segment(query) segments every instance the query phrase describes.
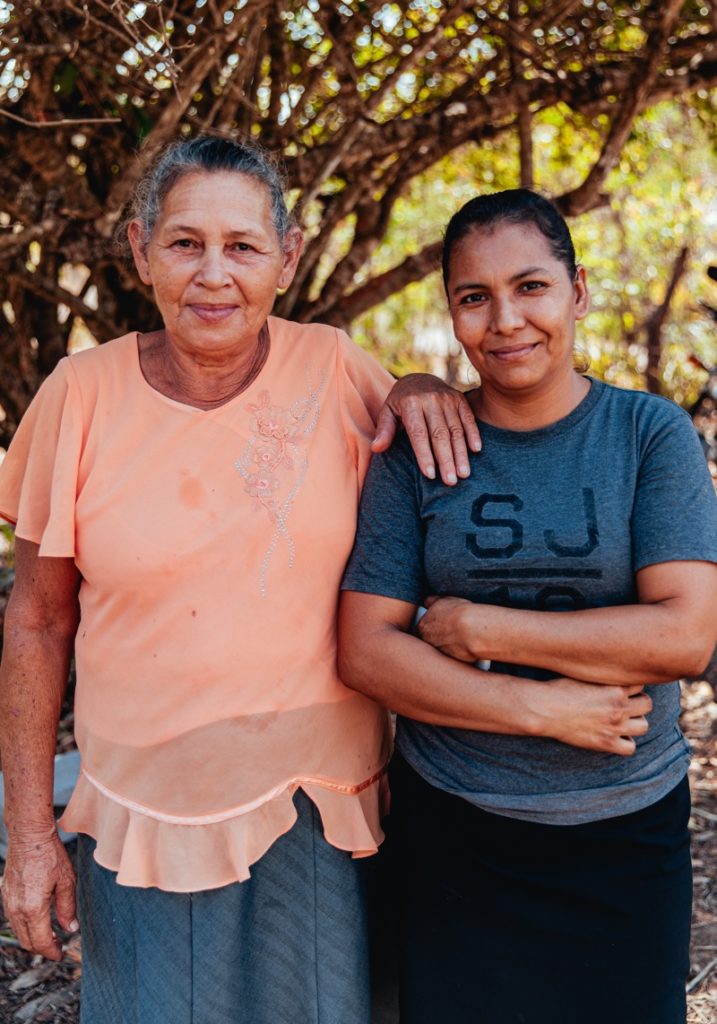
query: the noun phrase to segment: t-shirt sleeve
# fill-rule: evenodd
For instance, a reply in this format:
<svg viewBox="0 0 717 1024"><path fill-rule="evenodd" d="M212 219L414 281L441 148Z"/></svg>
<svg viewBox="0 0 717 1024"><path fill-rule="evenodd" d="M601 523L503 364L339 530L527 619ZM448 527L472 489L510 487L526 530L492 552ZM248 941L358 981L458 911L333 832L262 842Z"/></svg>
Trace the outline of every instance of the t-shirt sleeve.
<svg viewBox="0 0 717 1024"><path fill-rule="evenodd" d="M631 523L635 572L651 564L669 561L690 560L717 562L717 496L693 425L687 414L672 404L664 402L643 433L641 457Z"/></svg>
<svg viewBox="0 0 717 1024"><path fill-rule="evenodd" d="M342 331L337 331L337 366L338 394L343 425L348 445L358 470L359 484L363 483L371 456L370 446L379 412L394 382L390 374L368 353L355 343Z"/></svg>
<svg viewBox="0 0 717 1024"><path fill-rule="evenodd" d="M22 419L0 468L0 515L16 525L16 536L39 544L41 556L75 557L75 504L77 493L79 463L82 449L83 423L79 389L66 357L43 383Z"/></svg>
<svg viewBox="0 0 717 1024"><path fill-rule="evenodd" d="M407 440L402 435L387 452L373 456L362 494L355 545L343 580L342 589L380 595L420 605L426 596L424 564L425 533L420 513L418 470Z"/></svg>

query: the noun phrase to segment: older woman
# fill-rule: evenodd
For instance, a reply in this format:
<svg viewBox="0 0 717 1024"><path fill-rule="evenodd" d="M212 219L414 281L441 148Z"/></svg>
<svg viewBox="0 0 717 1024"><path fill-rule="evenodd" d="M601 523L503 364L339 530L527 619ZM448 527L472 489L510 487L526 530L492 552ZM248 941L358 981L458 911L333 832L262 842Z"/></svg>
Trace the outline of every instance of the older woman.
<svg viewBox="0 0 717 1024"><path fill-rule="evenodd" d="M422 479L405 444L373 459L363 496L356 545L345 580L340 633L340 668L344 682L400 712L391 780L393 833L402 899L401 1024L519 1024L677 1024L684 1020L690 910L688 747L678 727L679 676L701 672L717 639L717 502L692 426L685 413L661 398L614 388L581 375L573 365L574 325L588 312L588 289L565 223L551 203L524 189L475 198L451 219L444 243L444 279L455 332L482 382L469 396L486 442L469 478L453 489ZM535 704L546 689L559 699L567 677L583 688L586 704L598 693L614 695L614 715L597 729L587 718L567 729ZM429 609L412 635L415 609L428 598Z"/></svg>
<svg viewBox="0 0 717 1024"><path fill-rule="evenodd" d="M82 1024L222 1024L368 1020L368 996L362 877L357 859L374 852L382 837L379 819L389 741L382 708L341 685L335 665L335 623L339 581L353 540L358 496L379 411L392 383L389 375L339 331L327 326L294 324L269 316L277 289L290 284L301 252L301 235L289 222L278 174L259 150L217 138L202 137L172 145L144 174L129 222L129 238L141 279L153 290L164 326L159 332L132 334L60 362L30 407L1 469L0 511L17 524L16 581L6 620L0 723L10 848L3 885L4 907L23 946L56 960L62 952L49 915L53 903L62 928L76 929L73 872L56 832L52 804L52 764L57 720L74 643L77 667L76 730L83 770L62 824L79 834L79 914L83 936ZM446 479L468 470L460 438L449 441L462 413L449 402L442 426L438 412L430 431L444 436ZM475 421L463 411L469 436L476 442ZM432 460L417 423L427 471ZM414 415L415 397L401 403Z"/></svg>

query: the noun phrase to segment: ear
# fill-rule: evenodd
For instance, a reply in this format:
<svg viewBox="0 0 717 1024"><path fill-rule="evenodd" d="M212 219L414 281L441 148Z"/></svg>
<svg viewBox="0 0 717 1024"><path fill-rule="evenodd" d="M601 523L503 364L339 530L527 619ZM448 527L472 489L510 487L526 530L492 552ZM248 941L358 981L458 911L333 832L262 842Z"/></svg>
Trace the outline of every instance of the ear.
<svg viewBox="0 0 717 1024"><path fill-rule="evenodd" d="M146 285L151 285L152 281L149 263L146 256L146 244L144 236L144 231L140 221L135 219L130 222L127 229L128 240L132 251L134 262L141 280Z"/></svg>
<svg viewBox="0 0 717 1024"><path fill-rule="evenodd" d="M586 316L590 308L590 298L585 269L583 265L578 265L574 282L575 296L575 320L581 320Z"/></svg>
<svg viewBox="0 0 717 1024"><path fill-rule="evenodd" d="M283 262L277 287L283 290L289 287L295 275L299 260L303 251L304 241L303 232L295 226L289 229L283 243Z"/></svg>

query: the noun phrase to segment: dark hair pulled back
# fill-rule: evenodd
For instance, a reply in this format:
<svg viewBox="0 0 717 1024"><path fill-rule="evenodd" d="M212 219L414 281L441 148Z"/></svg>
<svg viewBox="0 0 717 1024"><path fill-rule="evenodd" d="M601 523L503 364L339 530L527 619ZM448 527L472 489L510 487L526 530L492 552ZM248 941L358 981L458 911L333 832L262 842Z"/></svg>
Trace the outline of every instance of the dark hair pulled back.
<svg viewBox="0 0 717 1024"><path fill-rule="evenodd" d="M571 280L575 278L577 267L574 247L567 223L552 202L529 189L519 188L475 197L467 202L450 220L445 233L442 260L444 286L447 290L451 259L457 245L474 230L485 229L489 230L502 223L532 225L545 237L555 258L564 264Z"/></svg>

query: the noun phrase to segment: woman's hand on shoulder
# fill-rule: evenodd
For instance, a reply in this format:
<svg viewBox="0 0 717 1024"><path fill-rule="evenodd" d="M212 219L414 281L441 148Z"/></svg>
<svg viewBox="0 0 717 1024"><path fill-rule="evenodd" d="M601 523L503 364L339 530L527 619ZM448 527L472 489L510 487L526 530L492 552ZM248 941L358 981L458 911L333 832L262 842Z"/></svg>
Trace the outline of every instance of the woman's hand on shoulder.
<svg viewBox="0 0 717 1024"><path fill-rule="evenodd" d="M62 960L62 948L60 940L52 927L51 908L54 901L55 914L60 927L69 933L77 931L75 895L76 885L74 872L67 853L55 830L53 834L38 836L26 835L10 839L2 889L4 911L16 936L23 947L31 952L55 961Z"/></svg>
<svg viewBox="0 0 717 1024"><path fill-rule="evenodd" d="M400 420L407 433L421 471L428 479L435 479L437 462L441 478L445 484L454 485L460 477L470 476L468 449L476 453L481 447L480 436L473 412L464 395L431 374L409 374L396 382L379 414L374 440L371 446L373 453L387 450L393 441Z"/></svg>
<svg viewBox="0 0 717 1024"><path fill-rule="evenodd" d="M639 685L625 687L583 682L563 677L543 683L533 684L544 689L542 696L537 690L538 697L533 709L540 721L534 735L546 736L576 747L623 756L635 754L636 738L648 732L647 716L652 709L652 700Z"/></svg>

